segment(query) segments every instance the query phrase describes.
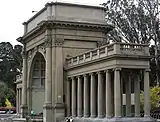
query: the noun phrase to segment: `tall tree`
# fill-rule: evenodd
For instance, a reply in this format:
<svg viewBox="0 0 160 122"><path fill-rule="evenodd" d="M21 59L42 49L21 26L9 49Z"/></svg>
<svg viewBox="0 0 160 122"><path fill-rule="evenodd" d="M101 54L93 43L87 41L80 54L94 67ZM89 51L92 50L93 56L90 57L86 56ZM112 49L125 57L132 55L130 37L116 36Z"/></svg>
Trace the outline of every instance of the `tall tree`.
<svg viewBox="0 0 160 122"><path fill-rule="evenodd" d="M0 45L0 80L2 80L10 87L14 86L13 85L13 81L15 80L16 75L21 73L22 65L22 56L21 58L22 46L20 45L15 45L13 49L13 46L8 42L1 42Z"/></svg>
<svg viewBox="0 0 160 122"><path fill-rule="evenodd" d="M151 63L155 63L156 67L156 74L157 82L159 82L159 76L160 70L158 61L160 61L158 53L158 49L157 47L160 43L160 39L159 16L159 12L158 8L160 3L157 2L160 2L160 1L156 0L108 0L107 2L102 4L106 9L106 21L114 26L114 29L108 33L107 37L108 41L112 40L113 41L122 42L126 42L142 44L149 44L152 42L156 43L155 44L154 49L155 54L153 56L153 62Z"/></svg>

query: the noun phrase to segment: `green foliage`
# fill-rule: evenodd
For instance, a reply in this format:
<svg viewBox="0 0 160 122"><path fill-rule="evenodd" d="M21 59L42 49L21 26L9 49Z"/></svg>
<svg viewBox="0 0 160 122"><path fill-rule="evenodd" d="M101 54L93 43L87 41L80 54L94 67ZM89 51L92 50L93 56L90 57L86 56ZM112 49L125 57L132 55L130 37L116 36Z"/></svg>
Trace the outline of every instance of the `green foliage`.
<svg viewBox="0 0 160 122"><path fill-rule="evenodd" d="M22 46L20 45L15 45L14 47L8 42L1 42L0 45L0 79L5 82L8 86L8 87L13 88L14 84L14 82L13 82L15 79L16 75L20 74L22 69L22 58L21 54L22 50Z"/></svg>
<svg viewBox="0 0 160 122"><path fill-rule="evenodd" d="M107 0L106 3L101 4L106 8L106 20L107 22L112 24L115 28L109 33L107 38L110 40L115 41L122 41L136 43L150 43L151 40L155 41L156 40L157 40L159 34L158 31L160 30L158 24L158 16L159 12L157 12L157 8L159 4L157 4L156 0Z"/></svg>
<svg viewBox="0 0 160 122"><path fill-rule="evenodd" d="M5 87L4 85L0 85L0 107L4 106L2 107L6 106L5 103L6 97L12 104L13 105L15 106L16 102L16 95L14 91L15 90L13 90L10 88Z"/></svg>
<svg viewBox="0 0 160 122"><path fill-rule="evenodd" d="M156 108L160 107L160 102L159 104L160 100L160 87L151 87L150 90L150 100L151 110ZM140 103L141 103L140 105L142 112L144 108L144 93L145 92L141 91L140 98Z"/></svg>

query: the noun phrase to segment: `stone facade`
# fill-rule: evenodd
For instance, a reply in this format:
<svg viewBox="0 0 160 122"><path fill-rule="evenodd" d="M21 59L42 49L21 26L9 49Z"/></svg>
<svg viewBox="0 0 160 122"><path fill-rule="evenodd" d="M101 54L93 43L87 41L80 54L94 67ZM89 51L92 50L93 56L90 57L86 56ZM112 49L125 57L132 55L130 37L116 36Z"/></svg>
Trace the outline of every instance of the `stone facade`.
<svg viewBox="0 0 160 122"><path fill-rule="evenodd" d="M22 96L21 107L21 112L19 109L19 101L17 102L18 110L22 116L22 118L29 114L32 110L38 113L43 112L43 122L54 122L64 120L65 117L74 117L74 121L92 121L96 118L101 119L121 118L123 116L122 112L123 100L123 88L126 92L126 117L131 116L131 87L131 83L134 84L135 108L135 117L140 117L140 73L144 75L145 107L145 117L149 118L150 114L149 95L149 50L148 45L136 44L114 43L102 46L100 45L106 41L105 37L106 33L112 29L112 26L105 23L105 9L101 7L82 5L63 3L55 2L57 3L47 3L45 7L34 16L26 22L24 22L24 36L16 39L24 45L23 56L23 72L21 88L22 88L22 95L17 94L19 100Z"/></svg>

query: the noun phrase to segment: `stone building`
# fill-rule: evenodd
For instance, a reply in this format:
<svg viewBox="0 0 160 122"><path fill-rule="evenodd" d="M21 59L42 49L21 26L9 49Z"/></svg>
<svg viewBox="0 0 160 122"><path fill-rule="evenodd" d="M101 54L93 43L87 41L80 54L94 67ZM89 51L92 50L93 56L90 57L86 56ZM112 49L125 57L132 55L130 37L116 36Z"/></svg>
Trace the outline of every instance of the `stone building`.
<svg viewBox="0 0 160 122"><path fill-rule="evenodd" d="M44 8L27 21L23 23L24 27L24 35L16 39L24 45L23 56L23 73L21 82L17 82L17 110L24 117L29 114L32 110L38 113L43 113L43 122L54 122L64 120L65 117L73 117L74 122L83 121L110 120L115 121L130 116L130 120L140 121L144 118L140 118L140 82L144 80L145 103L144 106L145 119L151 120L150 117L149 88L149 49L148 45L142 44L114 43L103 45L106 40L105 35L112 29L111 25L106 24L105 19L105 10L103 7L95 6L72 4L68 3L52 2L46 4ZM135 115L131 117L131 91L134 91L134 111ZM122 99L126 100L125 113L123 110L124 101ZM125 93L125 99L123 94L123 93ZM145 76L142 78L139 76Z"/></svg>

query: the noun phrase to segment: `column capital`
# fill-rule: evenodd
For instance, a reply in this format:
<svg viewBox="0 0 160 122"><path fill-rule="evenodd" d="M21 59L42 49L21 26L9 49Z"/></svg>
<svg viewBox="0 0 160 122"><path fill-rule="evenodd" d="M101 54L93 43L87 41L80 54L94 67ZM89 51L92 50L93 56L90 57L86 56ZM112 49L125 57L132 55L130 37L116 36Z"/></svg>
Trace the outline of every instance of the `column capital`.
<svg viewBox="0 0 160 122"><path fill-rule="evenodd" d="M143 71L147 72L150 72L151 70L152 69L148 68Z"/></svg>
<svg viewBox="0 0 160 122"><path fill-rule="evenodd" d="M49 37L45 40L45 44L44 44L46 48L51 48L52 46L52 41L51 37Z"/></svg>
<svg viewBox="0 0 160 122"><path fill-rule="evenodd" d="M94 73L96 72L92 72L88 74L91 76L96 74Z"/></svg>
<svg viewBox="0 0 160 122"><path fill-rule="evenodd" d="M123 68L119 68L117 67L112 70L117 71L121 71L122 69Z"/></svg>
<svg viewBox="0 0 160 122"><path fill-rule="evenodd" d="M76 78L81 78L82 76L83 75L80 75L76 76Z"/></svg>
<svg viewBox="0 0 160 122"><path fill-rule="evenodd" d="M64 39L62 38L56 38L54 42L55 46L62 46L64 42Z"/></svg>
<svg viewBox="0 0 160 122"><path fill-rule="evenodd" d="M96 74L101 74L105 72L103 71L100 71L96 72Z"/></svg>
<svg viewBox="0 0 160 122"><path fill-rule="evenodd" d="M105 73L109 73L113 70L109 69L104 70Z"/></svg>
<svg viewBox="0 0 160 122"><path fill-rule="evenodd" d="M72 81L75 80L76 76L72 76L74 77L70 77Z"/></svg>
<svg viewBox="0 0 160 122"><path fill-rule="evenodd" d="M84 77L88 77L88 74L83 74Z"/></svg>

